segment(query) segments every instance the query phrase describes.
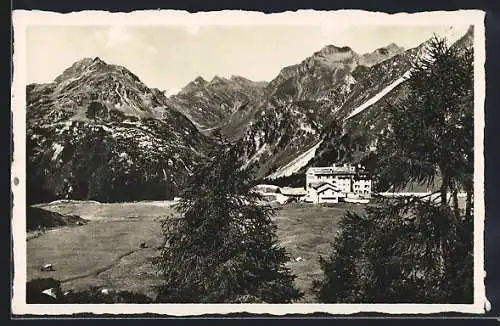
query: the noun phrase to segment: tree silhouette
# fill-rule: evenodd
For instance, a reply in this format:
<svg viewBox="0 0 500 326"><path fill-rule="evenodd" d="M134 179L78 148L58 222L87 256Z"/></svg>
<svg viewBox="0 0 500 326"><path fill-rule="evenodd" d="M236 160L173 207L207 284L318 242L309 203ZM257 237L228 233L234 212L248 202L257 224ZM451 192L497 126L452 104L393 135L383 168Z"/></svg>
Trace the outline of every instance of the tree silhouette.
<svg viewBox="0 0 500 326"><path fill-rule="evenodd" d="M160 289L157 301L182 303L189 302L201 303L248 302L286 303L301 297L301 293L293 286L294 275L284 265L289 259L287 252L277 244L276 225L270 220L273 213L271 208L259 206L257 202L259 196L251 191L252 182L248 171L240 168L237 152L232 149L226 141L221 140L221 144L215 148L208 162L201 164L191 178L188 186L182 194L182 200L178 207L179 217L171 217L163 222L165 246L154 262L161 272L165 281Z"/></svg>

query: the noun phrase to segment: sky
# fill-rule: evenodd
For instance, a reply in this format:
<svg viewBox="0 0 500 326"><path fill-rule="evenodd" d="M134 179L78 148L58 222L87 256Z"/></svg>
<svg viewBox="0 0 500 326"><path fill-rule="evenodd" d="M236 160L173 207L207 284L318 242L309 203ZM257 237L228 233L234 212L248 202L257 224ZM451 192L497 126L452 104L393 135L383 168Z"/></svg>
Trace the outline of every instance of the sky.
<svg viewBox="0 0 500 326"><path fill-rule="evenodd" d="M345 27L314 25L205 25L201 26L149 25L130 25L94 26L84 25L32 26L26 28L27 69L27 83L44 83L52 81L74 62L86 57L99 57L107 63L124 66L139 77L149 87L154 87L164 90L177 91L198 76L211 80L215 75L223 77L238 75L257 81L271 81L283 67L298 63L327 45L348 46L360 54L370 52L380 47L394 43L407 49L416 46L433 36L434 33L445 33L451 26L359 26Z"/></svg>

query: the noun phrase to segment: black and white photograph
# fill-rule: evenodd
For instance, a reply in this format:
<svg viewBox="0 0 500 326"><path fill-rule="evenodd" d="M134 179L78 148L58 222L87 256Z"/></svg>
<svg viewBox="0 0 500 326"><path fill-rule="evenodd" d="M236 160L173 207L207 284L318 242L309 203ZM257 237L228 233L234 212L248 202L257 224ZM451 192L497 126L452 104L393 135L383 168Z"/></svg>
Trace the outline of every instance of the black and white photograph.
<svg viewBox="0 0 500 326"><path fill-rule="evenodd" d="M188 12L167 10L115 13L87 11L65 14L23 10L13 12L14 39L12 104L14 153L12 167L14 267L13 312L53 315L79 313L160 313L171 315L242 312L276 314L324 312L343 315L357 312L426 313L449 311L476 313L485 312L483 148L484 108L484 12L473 10L391 14L356 10L324 11L305 10L270 14L241 11Z"/></svg>

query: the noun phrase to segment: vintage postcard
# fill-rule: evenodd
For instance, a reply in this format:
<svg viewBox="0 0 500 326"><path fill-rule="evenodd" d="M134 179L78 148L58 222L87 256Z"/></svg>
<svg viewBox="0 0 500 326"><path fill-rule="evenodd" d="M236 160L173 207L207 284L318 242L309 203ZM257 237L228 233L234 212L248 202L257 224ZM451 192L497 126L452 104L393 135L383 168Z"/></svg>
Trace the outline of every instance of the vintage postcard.
<svg viewBox="0 0 500 326"><path fill-rule="evenodd" d="M239 11L197 12L159 10L118 13L88 11L65 14L37 11L14 11L14 73L12 100L14 153L12 166L14 275L12 306L13 314L64 315L83 313L194 315L238 312L284 314L381 312L394 314L450 312L483 313L485 305L483 235L484 227L483 146L485 75L484 12L473 10L391 14L355 10L325 11L303 10L273 14Z"/></svg>

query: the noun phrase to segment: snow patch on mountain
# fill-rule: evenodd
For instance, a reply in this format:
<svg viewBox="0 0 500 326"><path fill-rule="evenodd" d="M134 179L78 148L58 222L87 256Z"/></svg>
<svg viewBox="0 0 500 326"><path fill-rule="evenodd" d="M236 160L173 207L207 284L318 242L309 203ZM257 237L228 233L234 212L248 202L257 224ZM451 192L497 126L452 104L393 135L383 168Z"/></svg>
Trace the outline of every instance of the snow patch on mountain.
<svg viewBox="0 0 500 326"><path fill-rule="evenodd" d="M345 118L346 120L351 118L360 113L377 102L390 92L393 89L406 80L410 75L410 71L407 71L404 75L396 80L388 86L383 89L378 93L374 96L372 97L361 105L356 108Z"/></svg>
<svg viewBox="0 0 500 326"><path fill-rule="evenodd" d="M321 145L322 141L320 141L308 150L284 166L278 169L278 170L265 178L270 179L274 179L282 177L289 176L298 171L303 167L307 165L310 160L314 157L316 152L320 145Z"/></svg>

